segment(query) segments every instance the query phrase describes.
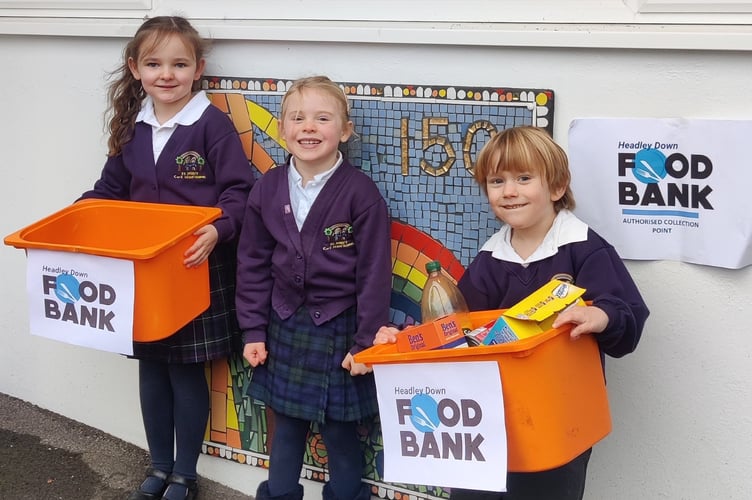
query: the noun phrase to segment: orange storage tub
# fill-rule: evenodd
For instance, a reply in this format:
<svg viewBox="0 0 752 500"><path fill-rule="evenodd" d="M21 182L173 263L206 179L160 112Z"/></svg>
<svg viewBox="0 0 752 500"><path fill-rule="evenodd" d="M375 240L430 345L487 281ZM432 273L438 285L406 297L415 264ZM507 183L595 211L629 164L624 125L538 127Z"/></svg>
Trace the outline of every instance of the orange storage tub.
<svg viewBox="0 0 752 500"><path fill-rule="evenodd" d="M133 339L139 341L153 341L168 337L210 306L208 263L189 269L183 265L184 253L195 241L193 232L221 216L220 208L92 199L76 203L6 237L5 244L19 248L83 253L134 261L134 302Z"/></svg>
<svg viewBox="0 0 752 500"><path fill-rule="evenodd" d="M508 470L514 472L532 472L551 469L567 463L606 436L612 429L605 382L597 343L591 335L584 335L574 342L569 336L570 326L550 330L532 337L504 344L463 348L397 353L396 344L377 345L355 355L355 361L367 364L486 361L495 361L498 365L502 383L508 450ZM502 310L474 312L470 313L474 329L500 317Z"/></svg>

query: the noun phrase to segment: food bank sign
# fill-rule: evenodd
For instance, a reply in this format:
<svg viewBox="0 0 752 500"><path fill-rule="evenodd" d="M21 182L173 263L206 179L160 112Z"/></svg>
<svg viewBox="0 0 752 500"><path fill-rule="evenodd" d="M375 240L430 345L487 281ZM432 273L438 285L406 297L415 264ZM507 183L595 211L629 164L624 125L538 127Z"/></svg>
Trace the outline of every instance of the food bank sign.
<svg viewBox="0 0 752 500"><path fill-rule="evenodd" d="M422 363L374 365L384 445L384 480L395 483L434 484L443 486L498 491L506 491L507 452L503 400L498 365L494 362L461 362L457 363Z"/></svg>
<svg viewBox="0 0 752 500"><path fill-rule="evenodd" d="M749 187L752 182L752 171L749 167L749 138L752 134L752 120L708 120L624 118L574 119L569 130L569 156L573 175L572 184L577 201L577 213L617 248L622 258L647 260L664 259L735 269L752 265L752 226L749 215Z"/></svg>
<svg viewBox="0 0 752 500"><path fill-rule="evenodd" d="M27 289L29 301L31 333L63 342L117 353L132 354L134 271L132 261L77 253L29 249L27 263Z"/></svg>

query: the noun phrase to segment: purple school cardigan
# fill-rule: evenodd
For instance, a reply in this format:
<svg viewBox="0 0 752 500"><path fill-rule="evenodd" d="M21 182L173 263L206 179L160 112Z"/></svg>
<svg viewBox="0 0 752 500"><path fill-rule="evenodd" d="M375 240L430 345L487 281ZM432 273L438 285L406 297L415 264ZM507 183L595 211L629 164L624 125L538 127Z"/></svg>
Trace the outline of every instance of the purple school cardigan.
<svg viewBox="0 0 752 500"><path fill-rule="evenodd" d="M302 306L306 307L315 325L321 325L354 305L357 310L357 329L353 354L371 346L377 329L388 322L391 291L391 258L390 225L386 203L372 179L345 160L327 182L315 201L300 232L291 209L288 182L288 163L269 171L255 184L250 195L239 243L236 307L245 343L265 341L271 307L284 321Z"/></svg>

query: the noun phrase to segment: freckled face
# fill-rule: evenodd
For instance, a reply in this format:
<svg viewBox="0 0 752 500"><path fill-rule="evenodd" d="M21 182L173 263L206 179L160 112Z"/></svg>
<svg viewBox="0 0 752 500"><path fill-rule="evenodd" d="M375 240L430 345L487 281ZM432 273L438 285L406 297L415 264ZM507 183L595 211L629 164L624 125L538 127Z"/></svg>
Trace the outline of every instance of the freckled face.
<svg viewBox="0 0 752 500"><path fill-rule="evenodd" d="M564 191L556 192L551 192L545 180L539 175L529 172L520 172L502 171L488 176L486 183L487 192L490 205L496 217L510 226L518 235L522 232L529 232L533 234L545 234L551 226L556 215L553 203L564 195Z"/></svg>
<svg viewBox="0 0 752 500"><path fill-rule="evenodd" d="M180 36L171 35L148 52L140 54L138 61L128 59L128 65L131 72L136 79L141 81L145 92L152 97L158 119L162 122L166 121L173 116L189 102L192 97L192 84L202 76L205 60L196 61L195 54L191 47L186 44ZM152 45L146 40L143 45L148 48Z"/></svg>
<svg viewBox="0 0 752 500"><path fill-rule="evenodd" d="M304 89L287 97L285 113L281 123L281 134L287 144L288 149L295 159L295 165L301 171L314 175L325 171L333 166L337 158L337 151L340 143L347 141L352 132L352 122L345 120L343 110L335 98L322 91L314 89Z"/></svg>

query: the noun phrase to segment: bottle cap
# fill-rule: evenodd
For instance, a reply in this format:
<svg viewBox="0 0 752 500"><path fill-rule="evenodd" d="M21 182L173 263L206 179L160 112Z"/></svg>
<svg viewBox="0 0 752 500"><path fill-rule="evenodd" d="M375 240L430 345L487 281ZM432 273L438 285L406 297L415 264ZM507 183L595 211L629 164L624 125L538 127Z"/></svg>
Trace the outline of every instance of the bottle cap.
<svg viewBox="0 0 752 500"><path fill-rule="evenodd" d="M441 270L441 263L438 261L431 261L426 264L426 269L428 273L435 272Z"/></svg>

